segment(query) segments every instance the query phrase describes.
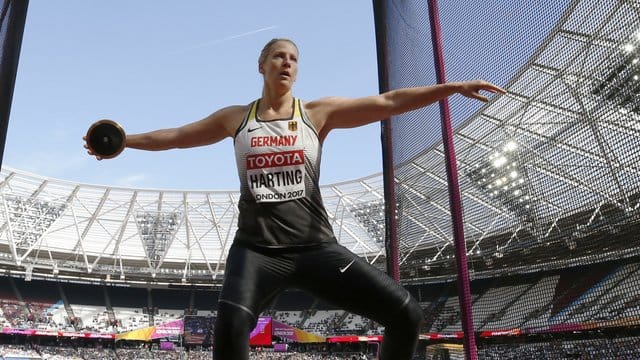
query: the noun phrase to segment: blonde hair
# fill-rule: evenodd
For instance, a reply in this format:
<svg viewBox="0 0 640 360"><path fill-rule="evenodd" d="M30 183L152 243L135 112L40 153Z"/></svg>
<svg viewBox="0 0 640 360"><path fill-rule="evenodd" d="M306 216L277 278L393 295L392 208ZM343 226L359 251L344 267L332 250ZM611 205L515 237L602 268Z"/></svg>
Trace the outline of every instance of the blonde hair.
<svg viewBox="0 0 640 360"><path fill-rule="evenodd" d="M274 38L265 44L265 45L261 51L258 59L258 63L261 64L265 61L267 57L272 46L276 43L282 41L291 43L298 51L297 45L291 40L286 38Z"/></svg>

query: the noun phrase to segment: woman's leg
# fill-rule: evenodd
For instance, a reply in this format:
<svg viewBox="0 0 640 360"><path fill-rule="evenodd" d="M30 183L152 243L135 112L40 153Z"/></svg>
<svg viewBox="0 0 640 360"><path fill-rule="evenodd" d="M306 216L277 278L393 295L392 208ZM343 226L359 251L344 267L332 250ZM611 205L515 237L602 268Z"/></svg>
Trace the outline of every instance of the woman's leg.
<svg viewBox="0 0 640 360"><path fill-rule="evenodd" d="M386 274L371 265L339 244L329 244L316 251L302 253L296 264L295 285L330 303L349 311L369 318L385 326L385 330L380 360L398 360L411 359L417 344L420 326L424 318L423 312L417 301L402 287Z"/></svg>
<svg viewBox="0 0 640 360"><path fill-rule="evenodd" d="M259 315L269 304L285 285L287 276L291 269L290 262L285 258L267 255L242 246L234 244L230 249L226 264L224 281L218 304L218 310L214 332L214 360L247 360L249 356L249 337L250 333L256 325Z"/></svg>
<svg viewBox="0 0 640 360"><path fill-rule="evenodd" d="M214 360L221 360L233 359L246 360L249 358L249 339L250 331L255 327L256 321L254 317L248 312L236 306L227 303L221 302L218 307L218 313L215 324L214 345Z"/></svg>

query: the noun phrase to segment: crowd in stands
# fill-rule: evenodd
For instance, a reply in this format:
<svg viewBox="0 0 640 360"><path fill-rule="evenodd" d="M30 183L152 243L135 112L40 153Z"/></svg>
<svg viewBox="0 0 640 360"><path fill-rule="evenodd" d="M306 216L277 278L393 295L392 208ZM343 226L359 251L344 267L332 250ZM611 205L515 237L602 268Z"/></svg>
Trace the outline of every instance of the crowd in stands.
<svg viewBox="0 0 640 360"><path fill-rule="evenodd" d="M550 359L578 359L585 360L589 359L608 360L625 360L640 359L640 349L638 338L626 337L627 338L577 340L561 341L554 341L538 343L527 343L492 345L478 348L478 359L495 360L527 360Z"/></svg>
<svg viewBox="0 0 640 360"><path fill-rule="evenodd" d="M21 329L55 330L60 331L75 331L116 334L180 319L184 316L172 310L166 310L156 316L153 322L149 322L149 315L141 313L139 309L127 308L119 308L114 310L115 321L109 320L105 310L93 307L93 313L86 307L74 306L77 316L69 316L63 307L57 308L50 304L38 304L38 311L30 310L36 308L33 304L11 300L0 300L0 323L2 327ZM289 321L296 318L279 315L275 310L272 315L284 323L314 333L324 335L335 335L344 333L357 334L363 334L368 330L376 334L380 334L382 330L375 324L371 324L369 320L353 314L347 314L343 311L316 311L306 311L305 318L299 318L295 321ZM201 316L211 315L210 312ZM303 319L307 321L302 325Z"/></svg>
<svg viewBox="0 0 640 360"><path fill-rule="evenodd" d="M487 360L582 359L614 360L623 359L640 359L639 338L627 337L625 338L575 340L502 344L480 345L478 349L478 359ZM191 350L180 348L172 350L160 350L143 345L133 348L119 348L115 349L98 347L45 346L34 345L0 345L0 359L61 360L210 360L212 355L210 350ZM253 349L250 354L250 360L373 360L375 356L357 351L349 351L337 352L329 350L274 352L270 349ZM433 355L432 357L426 356L427 360L439 359L443 355ZM417 354L416 358L425 359L424 355ZM455 354L451 354L452 358L456 358Z"/></svg>
<svg viewBox="0 0 640 360"><path fill-rule="evenodd" d="M158 350L145 347L127 349L89 348L76 348L60 346L14 345L0 345L0 360L16 358L39 360L154 360L158 359L165 360L210 360L212 356L211 351L193 350L187 352L183 349L171 350ZM320 352L275 352L263 350L259 351L251 351L250 360L370 360L368 356L363 353L351 352L338 353Z"/></svg>
<svg viewBox="0 0 640 360"><path fill-rule="evenodd" d="M37 351L30 346L22 345L0 345L0 359L18 358L21 359L41 359L41 358Z"/></svg>

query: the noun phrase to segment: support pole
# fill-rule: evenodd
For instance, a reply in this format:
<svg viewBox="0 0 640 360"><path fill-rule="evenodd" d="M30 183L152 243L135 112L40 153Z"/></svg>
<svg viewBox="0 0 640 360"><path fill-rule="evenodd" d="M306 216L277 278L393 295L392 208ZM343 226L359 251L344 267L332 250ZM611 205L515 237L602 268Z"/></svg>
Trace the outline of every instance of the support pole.
<svg viewBox="0 0 640 360"><path fill-rule="evenodd" d="M449 196L457 267L457 282L459 302L461 313L461 318L464 335L463 341L467 360L477 360L477 350L472 313L470 284L462 212L462 205L458 180L456 160L449 104L447 98L439 102L442 126L442 134L445 153L445 162L448 181ZM442 36L437 4L437 0L428 0L431 31L437 82L442 84L446 82L444 59L442 44Z"/></svg>

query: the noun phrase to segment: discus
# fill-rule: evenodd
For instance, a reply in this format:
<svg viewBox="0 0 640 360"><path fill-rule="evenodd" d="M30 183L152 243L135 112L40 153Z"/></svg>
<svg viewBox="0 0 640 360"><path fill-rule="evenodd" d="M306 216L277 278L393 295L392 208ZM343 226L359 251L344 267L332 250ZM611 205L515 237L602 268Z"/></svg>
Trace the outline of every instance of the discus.
<svg viewBox="0 0 640 360"><path fill-rule="evenodd" d="M120 154L125 149L125 133L123 128L115 121L107 119L102 119L92 124L88 130L86 136L86 142L89 150L98 156L104 159L112 158Z"/></svg>

